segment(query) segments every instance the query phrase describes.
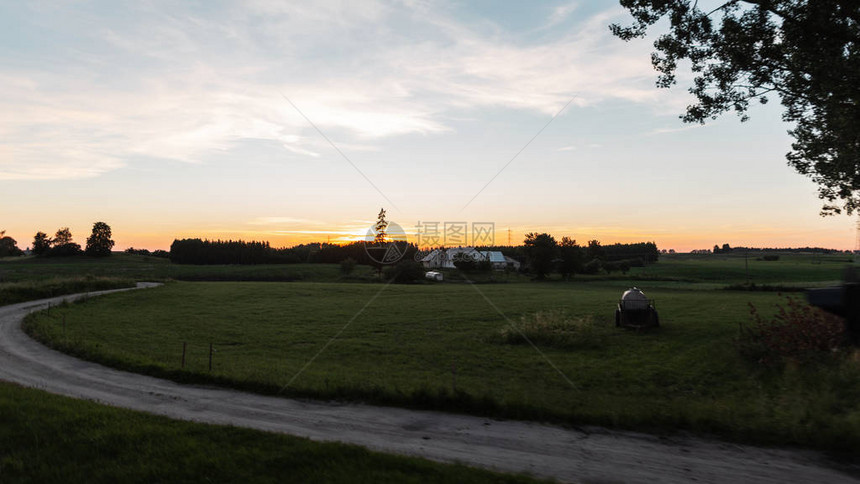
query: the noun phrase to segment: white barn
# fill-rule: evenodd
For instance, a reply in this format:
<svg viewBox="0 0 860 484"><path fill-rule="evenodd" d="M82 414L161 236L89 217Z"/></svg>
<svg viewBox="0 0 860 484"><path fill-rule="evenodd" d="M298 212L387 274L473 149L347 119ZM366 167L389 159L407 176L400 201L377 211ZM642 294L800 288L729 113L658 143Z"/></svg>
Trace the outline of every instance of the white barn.
<svg viewBox="0 0 860 484"><path fill-rule="evenodd" d="M435 249L420 260L425 269L456 269L454 262L455 258L464 256L469 257L477 261L490 261L494 270L503 270L510 266L514 271L519 269L520 263L514 259L505 256L499 251L480 251L472 247L456 247L458 248L439 249Z"/></svg>

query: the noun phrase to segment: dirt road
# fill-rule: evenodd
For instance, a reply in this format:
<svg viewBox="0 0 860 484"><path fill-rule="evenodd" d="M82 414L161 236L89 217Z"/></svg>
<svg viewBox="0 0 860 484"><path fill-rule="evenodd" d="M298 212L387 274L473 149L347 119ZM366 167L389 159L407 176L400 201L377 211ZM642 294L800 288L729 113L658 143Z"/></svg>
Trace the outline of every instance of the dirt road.
<svg viewBox="0 0 860 484"><path fill-rule="evenodd" d="M509 472L524 472L568 482L805 482L825 483L860 482L858 468L850 469L851 475L831 467L823 457L813 452L759 448L688 438L665 439L642 434L594 429L574 430L517 421L497 421L476 417L362 405L301 401L257 395L225 389L186 385L120 371L85 362L47 348L25 336L19 325L26 314L77 296L68 296L0 307L0 379L69 396L185 420L232 425L307 437L314 440L346 442L385 452L418 456L438 461L455 462ZM152 284L139 284L141 289Z"/></svg>

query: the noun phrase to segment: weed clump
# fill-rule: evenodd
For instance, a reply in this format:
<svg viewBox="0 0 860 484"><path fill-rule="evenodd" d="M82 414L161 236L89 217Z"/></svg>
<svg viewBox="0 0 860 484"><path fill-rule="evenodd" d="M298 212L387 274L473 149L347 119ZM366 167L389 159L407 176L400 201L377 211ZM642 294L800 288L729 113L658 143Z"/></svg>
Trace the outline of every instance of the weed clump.
<svg viewBox="0 0 860 484"><path fill-rule="evenodd" d="M563 310L548 310L522 316L517 324L513 322L501 330L499 336L502 344L528 344L529 341L535 345L561 348L597 348L605 345L609 332L607 327L595 323L594 318L590 315L583 317L572 317Z"/></svg>

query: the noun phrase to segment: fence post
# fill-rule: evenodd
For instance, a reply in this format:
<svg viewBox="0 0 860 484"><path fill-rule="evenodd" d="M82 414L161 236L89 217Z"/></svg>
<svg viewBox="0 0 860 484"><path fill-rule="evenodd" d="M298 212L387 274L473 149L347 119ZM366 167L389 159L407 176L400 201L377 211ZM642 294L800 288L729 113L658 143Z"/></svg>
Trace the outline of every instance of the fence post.
<svg viewBox="0 0 860 484"><path fill-rule="evenodd" d="M181 368L183 369L185 368L186 356L186 351L187 343L185 342L183 342L182 358L181 363Z"/></svg>
<svg viewBox="0 0 860 484"><path fill-rule="evenodd" d="M63 330L63 336L65 340L66 338L66 314L63 314L62 318Z"/></svg>
<svg viewBox="0 0 860 484"><path fill-rule="evenodd" d="M210 343L209 354L209 372L213 371L212 370L212 365L213 349L213 345L214 344Z"/></svg>

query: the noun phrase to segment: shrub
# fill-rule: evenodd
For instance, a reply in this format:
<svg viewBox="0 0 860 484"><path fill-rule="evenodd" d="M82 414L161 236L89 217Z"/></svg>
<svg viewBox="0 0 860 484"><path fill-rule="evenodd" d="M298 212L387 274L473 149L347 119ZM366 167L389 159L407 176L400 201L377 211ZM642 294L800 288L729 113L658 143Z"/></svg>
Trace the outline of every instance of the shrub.
<svg viewBox="0 0 860 484"><path fill-rule="evenodd" d="M392 278L395 283L410 283L423 280L424 276L424 268L419 262L412 260L402 260L393 266L387 266L384 270L385 278L391 280Z"/></svg>
<svg viewBox="0 0 860 484"><path fill-rule="evenodd" d="M46 255L50 257L66 257L79 255L83 253L80 245L76 243L71 242L60 245L56 245L50 248Z"/></svg>
<svg viewBox="0 0 860 484"><path fill-rule="evenodd" d="M844 319L804 303L793 297L787 296L785 305L777 305L778 310L775 316L769 320L762 318L754 304L749 304L752 324L748 326L740 325L740 332L737 342L739 351L743 357L753 362L767 366L778 366L790 361L804 363L831 359L842 354L841 349L846 341Z"/></svg>

